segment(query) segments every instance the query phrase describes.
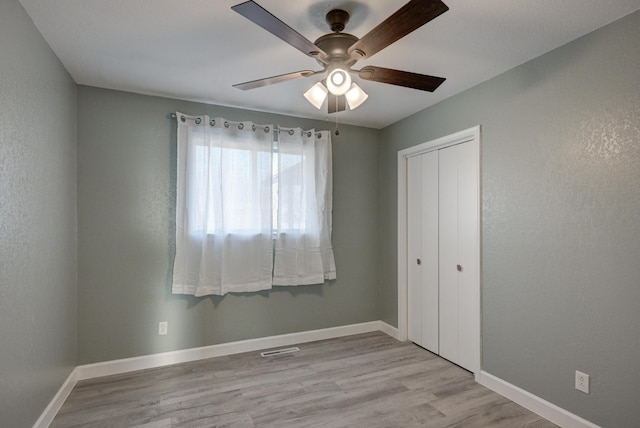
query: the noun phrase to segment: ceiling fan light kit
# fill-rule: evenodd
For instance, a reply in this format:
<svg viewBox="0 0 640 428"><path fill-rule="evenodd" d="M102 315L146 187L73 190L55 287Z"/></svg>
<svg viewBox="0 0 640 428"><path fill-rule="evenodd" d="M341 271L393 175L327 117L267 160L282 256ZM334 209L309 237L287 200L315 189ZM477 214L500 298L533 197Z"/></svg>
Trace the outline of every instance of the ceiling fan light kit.
<svg viewBox="0 0 640 428"><path fill-rule="evenodd" d="M315 107L319 110L323 104L325 99L327 98L328 90L323 84L322 82L318 82L303 94L306 99Z"/></svg>
<svg viewBox="0 0 640 428"><path fill-rule="evenodd" d="M253 1L247 1L231 8L238 13L318 62L324 69L319 71L305 70L233 85L239 89L247 90L324 73L327 78L315 84L302 95L315 107L321 109L325 99L329 97L328 114L345 110L347 105L352 110L360 106L369 97L362 88L353 81L351 74L358 76L360 79L432 92L444 82L444 78L374 66L367 66L360 70L352 69L353 65L359 60L371 58L375 54L448 10L447 6L440 0L411 0L368 33L360 39L348 33L342 33L350 17L348 12L340 9L333 9L326 14L326 21L332 32L322 36L313 43Z"/></svg>
<svg viewBox="0 0 640 428"><path fill-rule="evenodd" d="M338 66L333 68L333 70L329 72L327 80L327 89L334 95L340 96L346 94L351 87L352 81L348 71Z"/></svg>
<svg viewBox="0 0 640 428"><path fill-rule="evenodd" d="M322 82L318 82L303 94L304 96L315 108L320 109L327 98L330 91ZM357 83L351 83L349 90L343 95L350 110L354 110L367 100L368 96Z"/></svg>
<svg viewBox="0 0 640 428"><path fill-rule="evenodd" d="M349 106L351 110L355 109L367 100L368 96L356 83L352 83L350 90L345 94L346 101Z"/></svg>

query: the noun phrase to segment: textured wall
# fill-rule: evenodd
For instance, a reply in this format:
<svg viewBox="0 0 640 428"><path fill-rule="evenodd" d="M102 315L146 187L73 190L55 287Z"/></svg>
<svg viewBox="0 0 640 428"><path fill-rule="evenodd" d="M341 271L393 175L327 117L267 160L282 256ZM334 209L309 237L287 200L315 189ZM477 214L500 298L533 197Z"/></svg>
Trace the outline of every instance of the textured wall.
<svg viewBox="0 0 640 428"><path fill-rule="evenodd" d="M3 0L0 4L0 425L8 427L25 427L33 424L76 364L76 142L75 130L76 108L76 87L22 8L17 0Z"/></svg>
<svg viewBox="0 0 640 428"><path fill-rule="evenodd" d="M338 279L330 284L292 288L279 287L269 292L198 298L171 295L169 291L174 248L175 122L167 116L177 110L190 114L206 114L239 120L323 129L332 128L327 123L87 87L79 87L78 107L79 291L79 359L81 364L199 346L376 320L378 316L377 242L378 168L379 130L344 126L333 144L334 190L333 239ZM169 335L157 336L158 323L161 319L169 321Z"/></svg>
<svg viewBox="0 0 640 428"><path fill-rule="evenodd" d="M607 427L637 426L640 414L636 392L640 384L640 226L640 54L640 11L422 112L384 130L381 152L381 260L394 257L396 249L397 150L480 124L482 128L482 231L483 369L587 419ZM398 271L395 264L381 265L383 319L394 324L397 317L395 279ZM574 390L574 370L591 374L591 395Z"/></svg>

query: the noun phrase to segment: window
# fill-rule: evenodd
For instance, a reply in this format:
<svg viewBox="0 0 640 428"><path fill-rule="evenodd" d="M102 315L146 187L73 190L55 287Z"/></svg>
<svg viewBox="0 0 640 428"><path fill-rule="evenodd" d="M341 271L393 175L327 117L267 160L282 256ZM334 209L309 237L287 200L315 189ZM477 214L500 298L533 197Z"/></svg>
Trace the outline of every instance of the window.
<svg viewBox="0 0 640 428"><path fill-rule="evenodd" d="M273 154L272 196L273 227L274 232L278 230L304 230L306 225L305 220L305 214L304 210L298 209L290 204L279 205L280 181L282 180L284 189L293 194L301 195L301 206L306 206L304 199L305 193L303 192L304 188L301 183L293 183L292 176L299 172L304 163L304 158L290 154L279 152L276 149ZM280 211L282 211L282 215L278 216ZM280 217L282 219L279 224Z"/></svg>
<svg viewBox="0 0 640 428"><path fill-rule="evenodd" d="M264 165L261 169L254 166L259 162L265 163L270 153L262 153L244 149L210 147L204 144L203 138L196 137L195 142L194 162L195 166L194 176L190 182L194 197L192 205L195 218L195 226L192 233L202 233L213 234L217 233L250 234L261 230L260 221L256 218L254 210L255 193L272 186L272 174L267 175L269 165ZM222 164L230 165L226 168L220 169ZM219 176L224 170L225 178Z"/></svg>
<svg viewBox="0 0 640 428"><path fill-rule="evenodd" d="M272 126L258 126L251 123L232 123L219 118L211 119L207 117L189 118L177 112L178 122L176 237L176 256L174 261L173 292L177 294L205 295L264 290L276 285L297 285L321 283L335 277L335 266L331 244L331 150L329 133L291 129L274 132Z"/></svg>

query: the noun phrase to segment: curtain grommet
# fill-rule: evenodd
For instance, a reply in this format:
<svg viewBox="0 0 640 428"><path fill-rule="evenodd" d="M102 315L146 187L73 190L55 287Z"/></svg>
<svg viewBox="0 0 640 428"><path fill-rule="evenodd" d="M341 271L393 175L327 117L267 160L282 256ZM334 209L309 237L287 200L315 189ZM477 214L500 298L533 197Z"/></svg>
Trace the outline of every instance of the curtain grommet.
<svg viewBox="0 0 640 428"><path fill-rule="evenodd" d="M241 123L238 123L238 128L239 130L243 130L244 129L244 125L241 121Z"/></svg>
<svg viewBox="0 0 640 428"><path fill-rule="evenodd" d="M224 122L224 127L227 128L229 128L229 122L227 121Z"/></svg>
<svg viewBox="0 0 640 428"><path fill-rule="evenodd" d="M201 118L197 117L199 118L195 118L195 122L197 125L201 124L202 121Z"/></svg>
<svg viewBox="0 0 640 428"><path fill-rule="evenodd" d="M216 123L214 119L211 119L209 123L211 127L212 126L215 126L215 122Z"/></svg>

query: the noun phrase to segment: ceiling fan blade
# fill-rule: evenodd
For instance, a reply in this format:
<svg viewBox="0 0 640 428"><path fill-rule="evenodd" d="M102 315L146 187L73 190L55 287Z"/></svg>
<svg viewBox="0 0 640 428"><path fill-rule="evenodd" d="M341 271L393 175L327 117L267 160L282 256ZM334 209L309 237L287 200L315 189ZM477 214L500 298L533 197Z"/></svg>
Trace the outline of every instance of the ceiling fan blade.
<svg viewBox="0 0 640 428"><path fill-rule="evenodd" d="M329 114L346 110L346 98L344 95L338 96L334 95L329 92L328 95L328 114Z"/></svg>
<svg viewBox="0 0 640 428"><path fill-rule="evenodd" d="M266 10L253 1L248 1L231 7L231 9L243 16L302 52L306 55L314 57L325 57L327 54L320 49L310 41Z"/></svg>
<svg viewBox="0 0 640 428"><path fill-rule="evenodd" d="M358 60L364 58L369 58L378 52L450 9L441 0L411 0L397 11L356 42L349 48L348 52L352 59Z"/></svg>
<svg viewBox="0 0 640 428"><path fill-rule="evenodd" d="M304 70L295 72L281 75L279 75L265 78L242 83L236 84L232 86L242 90L248 90L266 86L296 79L308 77L319 73L311 70Z"/></svg>
<svg viewBox="0 0 640 428"><path fill-rule="evenodd" d="M359 75L362 79L411 88L426 91L432 92L440 86L446 79L441 77L432 76L374 66L366 66L359 71Z"/></svg>

